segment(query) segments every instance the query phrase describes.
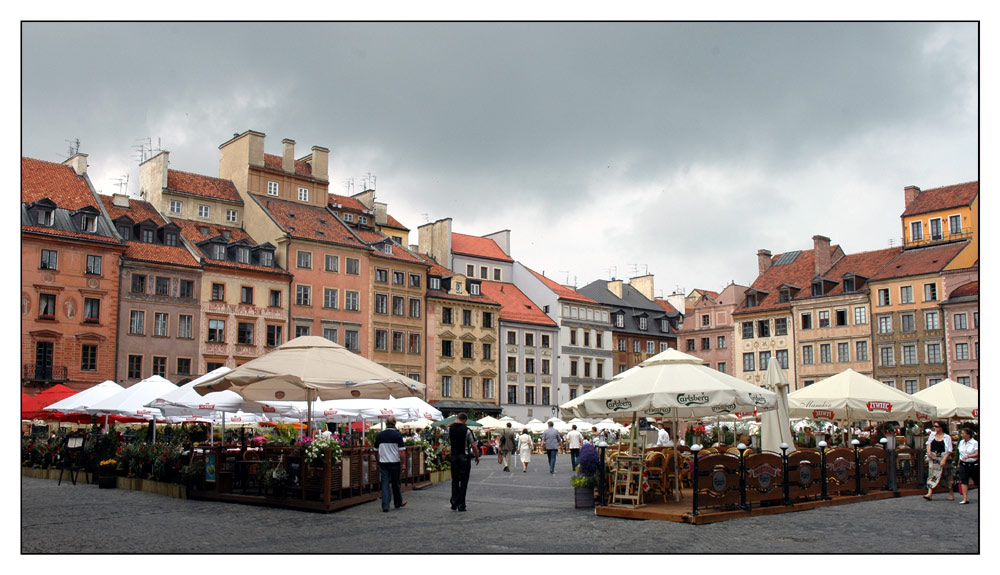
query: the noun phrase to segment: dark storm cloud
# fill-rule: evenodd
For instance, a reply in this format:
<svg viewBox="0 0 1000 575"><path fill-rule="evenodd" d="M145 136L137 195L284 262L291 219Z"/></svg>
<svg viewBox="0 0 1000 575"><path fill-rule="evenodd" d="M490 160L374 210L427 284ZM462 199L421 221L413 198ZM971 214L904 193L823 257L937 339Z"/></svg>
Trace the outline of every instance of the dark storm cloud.
<svg viewBox="0 0 1000 575"><path fill-rule="evenodd" d="M581 284L640 259L667 282L715 288L724 280L753 281L756 248L806 249L813 233L852 238L851 250L877 249L897 233L903 185L929 187L977 178L978 32L975 24L620 23L184 24L24 24L23 29L23 154L58 161L67 139L79 137L105 192L123 169L138 174L130 149L137 137L160 137L174 168L216 174L219 145L234 133L252 128L268 133L268 152L279 153L281 138L295 138L301 154L314 144L332 149L331 191L343 192L343 180L374 172L392 213L414 230L427 218L454 217L456 231L481 234L510 227L517 257L538 268L574 267Z"/></svg>

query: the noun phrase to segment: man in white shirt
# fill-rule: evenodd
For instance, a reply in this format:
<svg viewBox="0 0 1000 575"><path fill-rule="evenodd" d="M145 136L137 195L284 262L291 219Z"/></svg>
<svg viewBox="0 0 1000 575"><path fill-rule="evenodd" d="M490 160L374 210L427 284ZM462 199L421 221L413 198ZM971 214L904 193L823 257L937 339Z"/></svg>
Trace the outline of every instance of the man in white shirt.
<svg viewBox="0 0 1000 575"><path fill-rule="evenodd" d="M574 424L571 430L566 436L571 456L571 463L572 469L576 469L578 459L582 446L583 438L581 433L577 430L577 426Z"/></svg>
<svg viewBox="0 0 1000 575"><path fill-rule="evenodd" d="M657 435L657 441L656 446L672 447L673 443L670 438L668 431L667 431L664 423L660 422L658 425L659 429Z"/></svg>

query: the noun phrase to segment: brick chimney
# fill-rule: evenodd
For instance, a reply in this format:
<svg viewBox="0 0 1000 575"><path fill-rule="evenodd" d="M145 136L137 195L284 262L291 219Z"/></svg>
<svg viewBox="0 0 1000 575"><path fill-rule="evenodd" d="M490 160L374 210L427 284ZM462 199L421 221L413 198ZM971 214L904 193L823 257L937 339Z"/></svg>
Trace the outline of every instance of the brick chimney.
<svg viewBox="0 0 1000 575"><path fill-rule="evenodd" d="M313 178L324 180L329 180L329 150L323 147L313 146L310 164Z"/></svg>
<svg viewBox="0 0 1000 575"><path fill-rule="evenodd" d="M283 146L282 165L282 170L289 173L295 173L294 162L294 151L295 141L290 139L283 139L282 142Z"/></svg>
<svg viewBox="0 0 1000 575"><path fill-rule="evenodd" d="M612 280L607 283L607 289L619 298L622 298L622 294L623 284L622 280L616 280Z"/></svg>
<svg viewBox="0 0 1000 575"><path fill-rule="evenodd" d="M78 177L86 174L87 164L87 154L77 153L63 162L63 164L72 167Z"/></svg>
<svg viewBox="0 0 1000 575"><path fill-rule="evenodd" d="M387 225L387 204L383 202L374 202L374 213L375 223L378 225Z"/></svg>
<svg viewBox="0 0 1000 575"><path fill-rule="evenodd" d="M830 250L830 238L820 235L814 235L812 238L814 242L814 270L816 276L821 276L827 272L832 266Z"/></svg>
<svg viewBox="0 0 1000 575"><path fill-rule="evenodd" d="M916 186L911 185L904 188L905 207L909 207L917 198L921 192L920 188Z"/></svg>
<svg viewBox="0 0 1000 575"><path fill-rule="evenodd" d="M115 193L112 197L112 205L119 208L128 209L129 207L129 198L126 194Z"/></svg>
<svg viewBox="0 0 1000 575"><path fill-rule="evenodd" d="M644 296L651 301L655 300L654 291L654 274L647 274L647 275L635 277L629 279L629 285L630 285Z"/></svg>
<svg viewBox="0 0 1000 575"><path fill-rule="evenodd" d="M772 254L769 250L765 249L761 249L757 251L758 263L758 269L759 275L763 275L772 265Z"/></svg>

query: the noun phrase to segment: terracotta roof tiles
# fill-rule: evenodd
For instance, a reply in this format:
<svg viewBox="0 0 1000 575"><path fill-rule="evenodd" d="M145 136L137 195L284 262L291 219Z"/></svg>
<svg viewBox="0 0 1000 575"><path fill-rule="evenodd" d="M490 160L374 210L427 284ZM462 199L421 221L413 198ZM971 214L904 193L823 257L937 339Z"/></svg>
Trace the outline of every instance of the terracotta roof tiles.
<svg viewBox="0 0 1000 575"><path fill-rule="evenodd" d="M432 258L429 255L417 253L416 255L422 259L426 263L430 266L429 273L431 275L443 277L450 277L454 275L452 271L439 264Z"/></svg>
<svg viewBox="0 0 1000 575"><path fill-rule="evenodd" d="M21 232L31 232L54 236L87 240L99 243L114 245L123 245L120 241L110 237L87 233L82 233L57 229L44 226L37 226L35 225L27 226L21 225Z"/></svg>
<svg viewBox="0 0 1000 575"><path fill-rule="evenodd" d="M951 261L956 256L966 247L968 242L964 240L959 242L937 245L905 250L900 253L883 268L872 280L881 280L939 272L945 268Z"/></svg>
<svg viewBox="0 0 1000 575"><path fill-rule="evenodd" d="M177 170L168 170L167 190L241 204L243 202L233 183L229 180L185 172Z"/></svg>
<svg viewBox="0 0 1000 575"><path fill-rule="evenodd" d="M660 299L654 299L654 302L666 312L676 314L681 313L666 300Z"/></svg>
<svg viewBox="0 0 1000 575"><path fill-rule="evenodd" d="M925 190L921 191L913 202L907 206L902 215L904 217L970 205L979 191L979 181L974 181Z"/></svg>
<svg viewBox="0 0 1000 575"><path fill-rule="evenodd" d="M499 319L506 321L557 327L556 323L536 305L520 290L513 284L488 281L481 281L482 294L502 305Z"/></svg>
<svg viewBox="0 0 1000 575"><path fill-rule="evenodd" d="M398 229L404 231L411 231L397 220L390 214L386 214L387 221L384 227L390 227L394 229Z"/></svg>
<svg viewBox="0 0 1000 575"><path fill-rule="evenodd" d="M597 304L594 300L583 295L544 276L525 266L526 269L533 274L551 290L556 293L558 298L578 302L592 304Z"/></svg>
<svg viewBox="0 0 1000 575"><path fill-rule="evenodd" d="M342 206L342 209L346 209L358 212L368 212L369 210L357 199L332 193L329 193L329 203L335 206L338 205ZM332 208L336 210L341 208Z"/></svg>
<svg viewBox="0 0 1000 575"><path fill-rule="evenodd" d="M949 294L949 298L953 298L971 296L979 296L979 281L972 281L956 288Z"/></svg>
<svg viewBox="0 0 1000 575"><path fill-rule="evenodd" d="M271 170L283 171L283 157L281 156L264 153L264 167ZM296 175L312 178L312 173L311 166L303 160L294 160L294 167Z"/></svg>
<svg viewBox="0 0 1000 575"><path fill-rule="evenodd" d="M885 249L846 255L838 261L824 277L839 282L837 286L827 292L823 295L839 295L844 293L842 280L846 274L853 274L867 278L871 278L881 270L896 256L900 253L901 247ZM806 294L810 294L811 290L804 288L797 299L802 299Z"/></svg>
<svg viewBox="0 0 1000 575"><path fill-rule="evenodd" d="M195 267L199 267L199 263L183 245L172 246L144 243L133 238L126 242L126 250L124 256L131 259L156 263L164 263ZM113 205L113 197L106 195L98 195L109 214L110 218L114 220L124 215L136 222L151 220L158 226L162 226L167 223L149 202L130 199L128 209L118 207Z"/></svg>
<svg viewBox="0 0 1000 575"><path fill-rule="evenodd" d="M457 233L452 233L452 252L458 254L466 255L513 263L514 260L504 253L493 239Z"/></svg>
<svg viewBox="0 0 1000 575"><path fill-rule="evenodd" d="M785 257L790 263L774 265L785 256L793 253L772 255L772 265L754 281L749 290L758 291L757 306L747 307L745 298L738 304L733 313L753 313L788 308L792 305L791 301L779 302L779 287L785 284L804 286L803 290L808 290L815 273L814 261L815 257L815 249L799 251L795 258ZM840 248L840 245L832 245L829 250L832 258Z"/></svg>
<svg viewBox="0 0 1000 575"><path fill-rule="evenodd" d="M74 210L89 206L98 207L97 202L85 178L77 176L73 168L62 164L21 157L21 202L30 203L46 198L52 200L59 208Z"/></svg>
<svg viewBox="0 0 1000 575"><path fill-rule="evenodd" d="M278 224L294 238L331 243L361 248L367 247L353 235L347 226L335 217L324 207L313 206L300 203L257 195L252 195Z"/></svg>

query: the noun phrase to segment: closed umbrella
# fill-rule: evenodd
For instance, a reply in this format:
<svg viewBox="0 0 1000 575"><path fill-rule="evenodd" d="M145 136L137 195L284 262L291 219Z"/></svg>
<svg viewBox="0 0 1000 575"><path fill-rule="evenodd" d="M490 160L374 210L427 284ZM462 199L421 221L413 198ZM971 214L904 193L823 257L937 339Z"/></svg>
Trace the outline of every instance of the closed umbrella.
<svg viewBox="0 0 1000 575"><path fill-rule="evenodd" d="M929 387L914 393L913 397L933 405L937 408L937 417L945 419L979 419L979 391L968 386L957 383L947 378Z"/></svg>
<svg viewBox="0 0 1000 575"><path fill-rule="evenodd" d="M777 395L777 409L766 412L761 415L761 450L781 453L780 446L784 442L788 447L787 453L795 452L795 448L790 426L788 402L788 393L789 383L777 361L769 360L765 377L765 387Z"/></svg>
<svg viewBox="0 0 1000 575"><path fill-rule="evenodd" d="M337 344L319 336L303 336L289 341L267 354L240 366L216 381L204 382L194 387L201 394L230 389L238 393L245 399L260 401L287 400L303 400L309 403L318 399L328 400L354 398L386 399L391 395L398 397L424 394L424 385L356 354ZM307 409L307 417L311 419L311 409ZM311 420L307 426L311 431Z"/></svg>

